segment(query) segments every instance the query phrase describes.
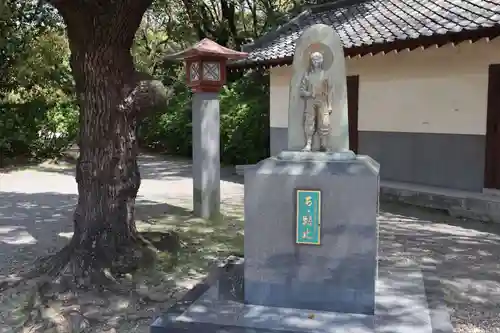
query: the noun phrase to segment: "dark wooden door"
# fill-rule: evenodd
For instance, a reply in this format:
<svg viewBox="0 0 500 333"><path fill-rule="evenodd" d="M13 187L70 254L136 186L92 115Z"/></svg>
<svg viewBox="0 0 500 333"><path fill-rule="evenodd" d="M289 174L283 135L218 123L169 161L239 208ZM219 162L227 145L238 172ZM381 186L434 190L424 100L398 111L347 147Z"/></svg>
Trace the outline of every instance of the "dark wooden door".
<svg viewBox="0 0 500 333"><path fill-rule="evenodd" d="M486 147L485 158L485 176L484 187L491 189L500 189L500 64L493 64L489 66L488 90L487 105Z"/></svg>
<svg viewBox="0 0 500 333"><path fill-rule="evenodd" d="M358 111L359 89L359 76L347 76L347 88L348 110L349 134L349 149L357 153L358 153Z"/></svg>

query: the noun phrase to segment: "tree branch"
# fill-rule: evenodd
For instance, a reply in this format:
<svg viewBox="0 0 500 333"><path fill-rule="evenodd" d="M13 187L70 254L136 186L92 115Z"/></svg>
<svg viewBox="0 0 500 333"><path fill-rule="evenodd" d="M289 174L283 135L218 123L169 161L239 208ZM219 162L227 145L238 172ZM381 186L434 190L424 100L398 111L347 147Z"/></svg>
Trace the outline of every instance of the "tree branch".
<svg viewBox="0 0 500 333"><path fill-rule="evenodd" d="M123 101L118 107L120 111L128 113L133 117L141 118L147 115L147 113L160 111L166 108L173 94L173 89L165 87L161 81L154 78L150 75L146 73L141 73L137 72L136 75L135 85L126 96Z"/></svg>
<svg viewBox="0 0 500 333"><path fill-rule="evenodd" d="M209 18L205 14L205 9L206 5L204 3L194 0L182 0L185 9L188 16L189 20L192 25L197 31L199 39L202 39L208 36L213 38L214 34L214 31L211 27L211 22Z"/></svg>
<svg viewBox="0 0 500 333"><path fill-rule="evenodd" d="M203 6L210 16L210 18L213 23L217 23L219 24L221 23L221 19L218 14L218 13L222 11L222 10L218 5L220 4L216 1L212 0L207 0L210 2L210 6L205 3L203 3ZM222 20L223 22L223 17Z"/></svg>

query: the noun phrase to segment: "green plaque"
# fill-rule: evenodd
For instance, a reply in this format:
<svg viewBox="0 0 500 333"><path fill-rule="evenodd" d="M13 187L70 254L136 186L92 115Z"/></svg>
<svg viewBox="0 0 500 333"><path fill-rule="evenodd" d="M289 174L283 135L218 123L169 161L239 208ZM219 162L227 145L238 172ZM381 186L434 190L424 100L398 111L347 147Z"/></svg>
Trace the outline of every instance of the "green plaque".
<svg viewBox="0 0 500 333"><path fill-rule="evenodd" d="M320 245L321 230L321 191L317 190L296 190L296 209L297 213L296 220L296 244L305 244Z"/></svg>

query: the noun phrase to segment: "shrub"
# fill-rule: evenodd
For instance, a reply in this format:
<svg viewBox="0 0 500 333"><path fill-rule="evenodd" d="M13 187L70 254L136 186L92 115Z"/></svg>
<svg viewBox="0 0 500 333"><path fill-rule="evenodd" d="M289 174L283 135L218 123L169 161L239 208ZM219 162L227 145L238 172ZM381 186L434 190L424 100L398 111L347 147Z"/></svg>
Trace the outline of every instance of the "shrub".
<svg viewBox="0 0 500 333"><path fill-rule="evenodd" d="M0 104L0 149L1 155L0 164L5 164L11 159L19 157L24 157L30 159L37 159L57 156L72 143L76 136L77 130L77 118L78 112L74 104L70 101L60 102L52 104L48 104L45 100L36 99L34 100L21 104L6 103Z"/></svg>
<svg viewBox="0 0 500 333"><path fill-rule="evenodd" d="M241 164L251 164L269 156L269 110L268 77L258 73L252 73L236 81L225 88L221 95L221 159L223 163L232 165Z"/></svg>
<svg viewBox="0 0 500 333"><path fill-rule="evenodd" d="M191 157L191 149L192 145L191 134L192 133L191 126L192 117L191 112L191 99L189 90L183 85L179 85L175 87L175 93L173 98L170 102L167 110L163 113L156 113L144 119L138 127L138 135L140 140L141 146L149 148L157 152L164 152L164 153Z"/></svg>
<svg viewBox="0 0 500 333"><path fill-rule="evenodd" d="M228 85L221 91L220 100L221 163L233 165L238 164L254 163L269 156L269 111L268 76L257 72L248 74ZM139 127L138 133L142 146L164 153L191 157L192 151L192 127L191 94L184 84L176 83L175 88L175 96L164 113L152 115L143 120Z"/></svg>

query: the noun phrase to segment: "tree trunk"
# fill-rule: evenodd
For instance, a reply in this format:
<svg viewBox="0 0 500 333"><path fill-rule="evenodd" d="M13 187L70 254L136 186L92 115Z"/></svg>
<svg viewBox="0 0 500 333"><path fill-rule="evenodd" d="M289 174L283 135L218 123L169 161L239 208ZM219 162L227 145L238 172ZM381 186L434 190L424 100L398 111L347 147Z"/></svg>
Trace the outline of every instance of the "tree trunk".
<svg viewBox="0 0 500 333"><path fill-rule="evenodd" d="M60 12L66 23L71 52L71 65L75 81L80 109L80 127L78 144L80 151L76 172L79 196L74 216L74 234L67 248L61 250L74 275L81 277L86 277L97 271L101 272L107 269L117 272L126 272L135 269L141 258L144 242L136 230L134 218L134 205L141 181L137 160L138 150L136 135L136 124L138 119L147 109L165 107L169 97L161 83L136 72L130 51L136 31L151 0L93 1L53 0L53 4Z"/></svg>
<svg viewBox="0 0 500 333"><path fill-rule="evenodd" d="M125 112L119 111L117 107L121 102L121 89L123 85L132 74L133 66L129 51L123 46L108 48L103 45L96 50L72 50L71 63L81 101L79 146L80 150L76 173L79 197L74 217L74 231L73 242L82 253L81 268L85 270L94 264L95 257L102 265L109 265L122 250L129 248L135 242L137 234L134 221L134 203L141 182L137 159L137 145L135 133L136 120Z"/></svg>

